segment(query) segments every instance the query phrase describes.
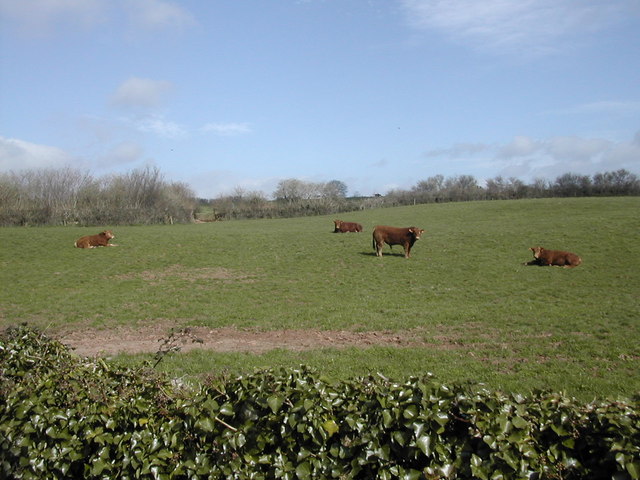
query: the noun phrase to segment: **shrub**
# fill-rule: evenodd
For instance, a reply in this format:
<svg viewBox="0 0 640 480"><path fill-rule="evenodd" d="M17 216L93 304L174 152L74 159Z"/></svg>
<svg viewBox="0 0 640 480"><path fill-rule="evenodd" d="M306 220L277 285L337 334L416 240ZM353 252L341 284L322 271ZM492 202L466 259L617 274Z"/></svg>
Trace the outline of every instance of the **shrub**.
<svg viewBox="0 0 640 480"><path fill-rule="evenodd" d="M192 479L239 478L389 478L423 479L456 478L496 479L500 478L559 479L597 478L640 479L640 423L637 400L582 404L556 393L540 392L527 396L494 392L463 385L446 386L428 375L396 382L377 376L334 384L304 367L293 370L266 370L244 377L211 379L191 388L181 387L144 366L133 370L115 366L103 360L81 358L68 351L66 347L29 328L17 327L6 330L0 339L0 477L21 479L108 478Z"/></svg>

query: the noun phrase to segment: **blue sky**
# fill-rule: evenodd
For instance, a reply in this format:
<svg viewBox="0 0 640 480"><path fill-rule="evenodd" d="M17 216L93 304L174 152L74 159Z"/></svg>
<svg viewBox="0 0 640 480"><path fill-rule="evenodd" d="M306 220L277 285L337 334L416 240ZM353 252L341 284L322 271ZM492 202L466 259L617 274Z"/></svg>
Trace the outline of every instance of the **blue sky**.
<svg viewBox="0 0 640 480"><path fill-rule="evenodd" d="M70 166L101 176L151 165L160 168L166 180L187 182L200 197L213 198L240 189L271 194L281 179L294 178L311 182L342 180L352 194L384 193L395 188L407 189L432 175L473 175L480 181L500 175L528 181L541 177L551 179L568 172L587 175L624 168L640 175L640 0L129 0L0 0L0 171Z"/></svg>

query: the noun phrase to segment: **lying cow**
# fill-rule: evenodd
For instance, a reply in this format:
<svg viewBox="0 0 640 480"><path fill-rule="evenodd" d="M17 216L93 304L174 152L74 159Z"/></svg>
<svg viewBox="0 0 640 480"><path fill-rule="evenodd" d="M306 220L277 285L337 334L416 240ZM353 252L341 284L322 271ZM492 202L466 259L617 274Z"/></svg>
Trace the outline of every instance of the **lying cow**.
<svg viewBox="0 0 640 480"><path fill-rule="evenodd" d="M561 266L565 268L574 268L581 264L582 260L578 255L570 252L555 250L548 250L538 246L530 248L534 256L534 260L526 263L526 265L555 266Z"/></svg>
<svg viewBox="0 0 640 480"><path fill-rule="evenodd" d="M361 224L352 222L346 222L339 220L334 220L335 227L334 232L335 233L358 232L362 232L363 229Z"/></svg>
<svg viewBox="0 0 640 480"><path fill-rule="evenodd" d="M74 246L78 248L94 248L102 246L108 247L109 246L115 246L114 244L110 244L109 241L115 237L110 230L106 230L96 235L84 236L80 238L75 242Z"/></svg>
<svg viewBox="0 0 640 480"><path fill-rule="evenodd" d="M381 257L384 244L385 242L392 248L393 245L402 245L405 253L405 258L410 258L410 251L416 240L419 240L424 230L414 227L402 228L386 226L376 226L373 232L373 247L376 251L376 255Z"/></svg>

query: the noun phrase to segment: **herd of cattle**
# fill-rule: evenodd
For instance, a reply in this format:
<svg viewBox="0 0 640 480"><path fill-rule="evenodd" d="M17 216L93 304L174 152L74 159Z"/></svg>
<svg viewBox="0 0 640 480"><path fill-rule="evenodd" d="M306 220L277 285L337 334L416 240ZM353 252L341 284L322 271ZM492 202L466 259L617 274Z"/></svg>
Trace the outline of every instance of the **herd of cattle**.
<svg viewBox="0 0 640 480"><path fill-rule="evenodd" d="M382 257L382 251L385 243L391 247L395 245L403 245L405 258L409 258L411 250L416 241L420 239L425 230L413 226L403 228L377 225L373 231L373 247L378 257ZM571 268L576 267L582 263L582 259L574 253L556 250L549 250L539 246L529 248L533 253L534 259L524 265L553 266L561 266L565 268ZM117 246L108 242L116 236L109 230L105 230L96 235L84 236L75 241L74 246L78 248L89 248ZM354 222L346 222L339 220L334 220L334 233L348 233L352 232L359 233L363 231L362 225Z"/></svg>
<svg viewBox="0 0 640 480"><path fill-rule="evenodd" d="M412 227L402 228L386 226L376 226L373 233L373 246L377 256L381 257L384 244L388 244L392 248L393 245L402 245L405 253L405 258L409 258L411 249L415 242L419 240L424 230L416 227ZM358 233L363 231L362 225L354 222L345 222L341 220L334 220L335 227L333 233L346 233L353 232Z"/></svg>
<svg viewBox="0 0 640 480"><path fill-rule="evenodd" d="M415 242L421 238L424 230L413 226L411 227L402 228L378 225L374 228L373 235L373 246L377 256L382 257L382 249L385 243L392 247L394 245L402 245L405 253L405 258L409 258L411 249ZM577 255L570 252L555 250L549 250L539 246L530 248L534 256L533 260L524 264L527 265L550 266L561 266L567 268L571 268L576 267L582 263L582 259ZM347 222L340 220L334 220L334 233L362 232L363 228L361 224L353 222Z"/></svg>

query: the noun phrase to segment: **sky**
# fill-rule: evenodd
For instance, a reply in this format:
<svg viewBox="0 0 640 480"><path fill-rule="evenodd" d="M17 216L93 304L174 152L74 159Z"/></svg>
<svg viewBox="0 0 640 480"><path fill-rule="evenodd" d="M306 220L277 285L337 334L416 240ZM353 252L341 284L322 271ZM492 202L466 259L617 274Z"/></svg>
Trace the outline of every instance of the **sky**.
<svg viewBox="0 0 640 480"><path fill-rule="evenodd" d="M474 175L481 185L488 178L514 177L526 182L571 173L585 175L621 169L640 175L640 0L19 0L0 0L0 172L73 166L99 177L151 166L160 169L166 181L186 182L200 198L214 198L240 191L272 194L281 180L293 178L309 182L344 181L350 195L383 194L394 189L408 189L434 175Z"/></svg>

